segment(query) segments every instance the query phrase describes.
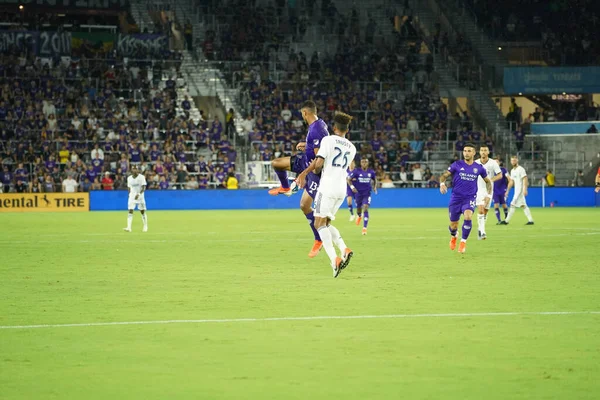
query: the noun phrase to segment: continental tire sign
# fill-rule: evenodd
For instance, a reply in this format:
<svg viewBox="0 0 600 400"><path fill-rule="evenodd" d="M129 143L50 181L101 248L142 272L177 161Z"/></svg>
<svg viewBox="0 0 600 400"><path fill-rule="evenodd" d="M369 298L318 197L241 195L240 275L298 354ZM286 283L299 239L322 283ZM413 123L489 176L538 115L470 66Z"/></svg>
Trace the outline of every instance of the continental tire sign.
<svg viewBox="0 0 600 400"><path fill-rule="evenodd" d="M11 193L7 194L0 194L0 212L62 212L85 211L89 211L89 193L34 193L28 194L22 193Z"/></svg>

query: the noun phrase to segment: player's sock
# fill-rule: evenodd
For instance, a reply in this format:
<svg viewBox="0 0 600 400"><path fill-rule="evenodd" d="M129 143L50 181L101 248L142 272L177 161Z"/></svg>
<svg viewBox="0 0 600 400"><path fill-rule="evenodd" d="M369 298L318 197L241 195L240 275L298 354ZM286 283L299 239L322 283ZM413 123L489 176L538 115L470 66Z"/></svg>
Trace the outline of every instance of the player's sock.
<svg viewBox="0 0 600 400"><path fill-rule="evenodd" d="M478 230L481 234L485 234L485 221L486 223L485 215L481 214L478 214Z"/></svg>
<svg viewBox="0 0 600 400"><path fill-rule="evenodd" d="M147 227L147 214L145 213L141 215L144 228L145 227Z"/></svg>
<svg viewBox="0 0 600 400"><path fill-rule="evenodd" d="M366 228L367 228L369 217L369 212L367 211L365 211L363 217L363 227Z"/></svg>
<svg viewBox="0 0 600 400"><path fill-rule="evenodd" d="M287 171L283 170L283 171L276 170L275 172L281 183L281 187L284 188L289 188L290 186L287 175Z"/></svg>
<svg viewBox="0 0 600 400"><path fill-rule="evenodd" d="M502 209L504 210L505 219L508 217L509 209L507 208Z"/></svg>
<svg viewBox="0 0 600 400"><path fill-rule="evenodd" d="M526 206L524 209L524 212L529 222L533 222L533 220L530 209Z"/></svg>
<svg viewBox="0 0 600 400"><path fill-rule="evenodd" d="M509 210L508 214L505 219L506 222L509 222L513 215L514 215L515 211L515 207L513 207L511 206Z"/></svg>
<svg viewBox="0 0 600 400"><path fill-rule="evenodd" d="M305 215L313 232L316 241L321 241L321 238L317 230L314 225L314 213L311 211L310 213Z"/></svg>
<svg viewBox="0 0 600 400"><path fill-rule="evenodd" d="M347 247L343 239L342 238L340 233L338 229L332 225L329 225L329 230L331 234L333 243L337 246L342 254Z"/></svg>
<svg viewBox="0 0 600 400"><path fill-rule="evenodd" d="M133 218L133 214L132 213L128 213L127 224L127 229L131 230Z"/></svg>
<svg viewBox="0 0 600 400"><path fill-rule="evenodd" d="M495 210L495 214L498 221L499 222L501 222L501 218L500 209L498 208L496 209Z"/></svg>
<svg viewBox="0 0 600 400"><path fill-rule="evenodd" d="M351 216L353 216L353 204L349 204L351 205L348 205L348 208Z"/></svg>
<svg viewBox="0 0 600 400"><path fill-rule="evenodd" d="M323 245L323 247L325 250L332 263L334 263L336 259L337 255L334 246L333 247L332 234L330 230L329 230L327 226L323 226L318 229Z"/></svg>
<svg viewBox="0 0 600 400"><path fill-rule="evenodd" d="M472 225L472 220L464 220L462 227L462 241L466 241L468 238L471 231Z"/></svg>
<svg viewBox="0 0 600 400"><path fill-rule="evenodd" d="M456 237L457 235L457 229L454 229L450 228L450 225L448 228L451 235L451 236Z"/></svg>

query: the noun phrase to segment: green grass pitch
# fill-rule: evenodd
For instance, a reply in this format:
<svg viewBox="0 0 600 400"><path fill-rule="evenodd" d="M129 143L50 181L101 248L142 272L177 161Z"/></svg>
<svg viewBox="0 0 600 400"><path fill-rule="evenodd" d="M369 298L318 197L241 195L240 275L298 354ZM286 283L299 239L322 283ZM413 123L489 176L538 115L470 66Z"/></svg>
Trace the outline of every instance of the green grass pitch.
<svg viewBox="0 0 600 400"><path fill-rule="evenodd" d="M133 233L123 233L127 213L0 214L0 399L518 399L597 399L600 394L600 313L600 262L600 209L532 209L537 225L528 227L520 209L509 226L496 226L493 213L488 220L488 241L477 241L475 225L464 256L448 250L447 210L412 210L372 209L368 236L363 237L343 207L335 224L356 254L349 267L334 280L324 251L315 259L306 258L313 239L300 211L149 212L149 233L141 233L141 219L136 211ZM26 327L47 324L73 324L176 320L189 322L82 326ZM314 318L322 316L357 316L348 319ZM546 316L540 312L566 312Z"/></svg>

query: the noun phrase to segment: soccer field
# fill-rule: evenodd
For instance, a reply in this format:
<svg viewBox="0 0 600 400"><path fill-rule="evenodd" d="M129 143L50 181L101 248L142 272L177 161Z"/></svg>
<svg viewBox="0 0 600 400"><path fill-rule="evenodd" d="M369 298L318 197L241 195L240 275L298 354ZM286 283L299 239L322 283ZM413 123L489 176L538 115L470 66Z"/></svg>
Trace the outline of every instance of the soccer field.
<svg viewBox="0 0 600 400"><path fill-rule="evenodd" d="M509 226L496 226L493 213L488 220L488 241L477 241L476 222L464 256L448 250L447 210L384 210L372 208L368 236L362 236L343 208L335 224L356 254L348 268L334 280L324 250L314 260L307 257L313 238L301 211L149 212L149 232L141 233L141 218L136 211L132 233L123 233L127 213L2 214L0 237L0 399L528 399L597 399L600 392L600 209L531 209L537 225L528 226L520 209Z"/></svg>

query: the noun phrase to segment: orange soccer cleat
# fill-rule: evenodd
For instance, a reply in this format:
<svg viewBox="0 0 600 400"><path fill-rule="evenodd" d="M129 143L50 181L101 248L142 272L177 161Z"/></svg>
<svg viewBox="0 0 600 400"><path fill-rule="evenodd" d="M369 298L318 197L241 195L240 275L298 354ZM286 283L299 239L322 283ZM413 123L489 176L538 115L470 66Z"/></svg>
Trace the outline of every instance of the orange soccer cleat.
<svg viewBox="0 0 600 400"><path fill-rule="evenodd" d="M363 227L362 230L362 235L367 235L367 228Z"/></svg>
<svg viewBox="0 0 600 400"><path fill-rule="evenodd" d="M275 196L281 194L285 194L289 192L291 192L291 188L289 188L277 187L279 188L275 188L268 191L269 194Z"/></svg>
<svg viewBox="0 0 600 400"><path fill-rule="evenodd" d="M450 250L454 251L456 247L457 238L456 236L452 236L449 244Z"/></svg>
<svg viewBox="0 0 600 400"><path fill-rule="evenodd" d="M466 242L462 241L461 241L459 245L458 252L461 253L465 253L466 251Z"/></svg>
<svg viewBox="0 0 600 400"><path fill-rule="evenodd" d="M308 257L313 258L317 256L322 247L322 242L317 240L315 240L314 244L311 250L308 255Z"/></svg>
<svg viewBox="0 0 600 400"><path fill-rule="evenodd" d="M348 265L350 261L353 256L353 252L351 249L347 248L344 251L342 258L343 262L342 266L341 264L341 269L345 269Z"/></svg>
<svg viewBox="0 0 600 400"><path fill-rule="evenodd" d="M358 224L359 226L362 220L362 216L357 216L355 224L358 226Z"/></svg>

